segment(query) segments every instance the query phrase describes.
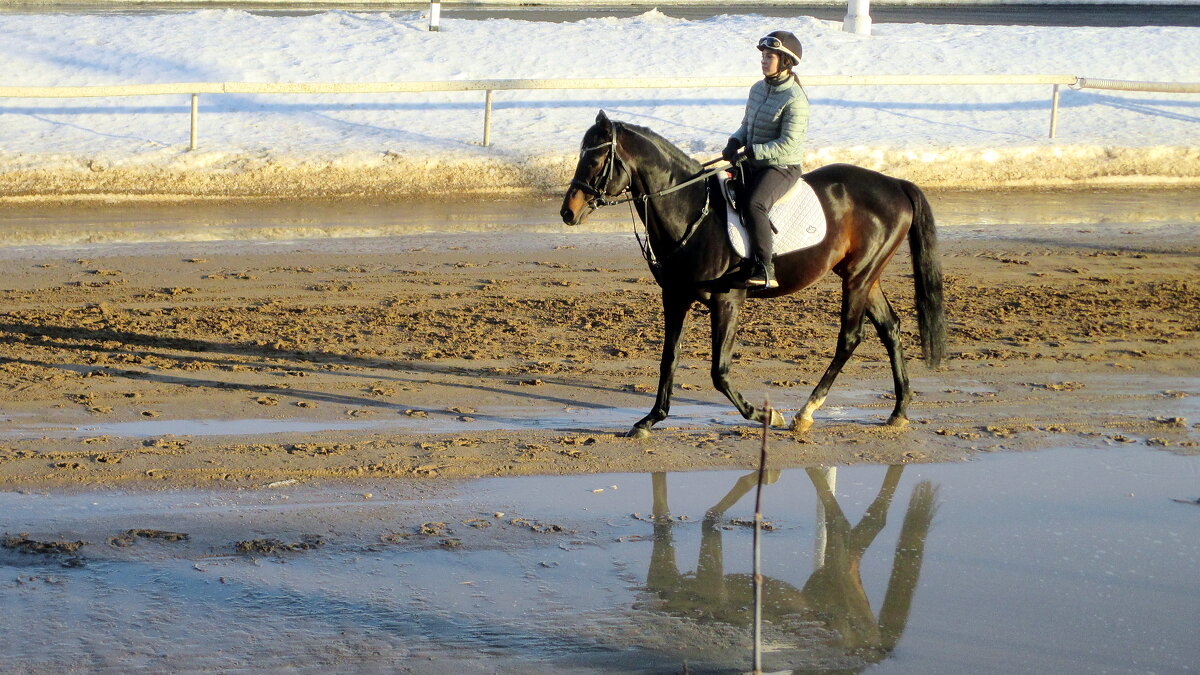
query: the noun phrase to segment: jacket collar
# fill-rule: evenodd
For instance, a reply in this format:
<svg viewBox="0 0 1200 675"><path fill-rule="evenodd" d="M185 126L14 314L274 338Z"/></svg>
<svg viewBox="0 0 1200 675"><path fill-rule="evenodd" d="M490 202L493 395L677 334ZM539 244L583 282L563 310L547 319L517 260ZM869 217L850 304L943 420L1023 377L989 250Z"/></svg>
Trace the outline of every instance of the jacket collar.
<svg viewBox="0 0 1200 675"><path fill-rule="evenodd" d="M781 89L787 87L793 80L793 73L789 70L772 77L764 77L764 80L767 85L775 89Z"/></svg>

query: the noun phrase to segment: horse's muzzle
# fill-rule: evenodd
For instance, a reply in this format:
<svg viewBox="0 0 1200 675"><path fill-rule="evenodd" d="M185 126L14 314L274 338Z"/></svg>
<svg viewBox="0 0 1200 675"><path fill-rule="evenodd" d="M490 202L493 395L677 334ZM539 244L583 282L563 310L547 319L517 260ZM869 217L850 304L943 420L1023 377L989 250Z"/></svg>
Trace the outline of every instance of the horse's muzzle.
<svg viewBox="0 0 1200 675"><path fill-rule="evenodd" d="M587 215L594 209L589 205L583 192L577 189L569 189L564 197L563 204L560 210L560 214L565 224L574 226L582 222Z"/></svg>

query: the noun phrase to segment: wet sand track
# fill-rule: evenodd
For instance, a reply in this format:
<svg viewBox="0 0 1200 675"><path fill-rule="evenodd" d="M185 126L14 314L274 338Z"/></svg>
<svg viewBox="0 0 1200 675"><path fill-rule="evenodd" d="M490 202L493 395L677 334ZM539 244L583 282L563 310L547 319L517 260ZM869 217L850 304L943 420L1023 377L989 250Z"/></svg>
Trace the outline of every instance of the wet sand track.
<svg viewBox="0 0 1200 675"><path fill-rule="evenodd" d="M261 484L285 479L518 475L747 467L756 462L758 429L742 420L709 383L707 319L702 309L690 316L674 403L683 416L667 418L645 442L619 436L653 404L661 337L659 297L631 238L617 235L468 234L280 244L180 244L74 251L8 261L0 297L0 484L11 486L135 483L151 485ZM771 432L772 462L783 467L834 463L937 461L988 451L1144 443L1190 454L1196 452L1200 302L1198 235L1186 225L996 226L942 228L951 360L945 370L931 373L918 360L907 247L890 266L883 286L902 318L914 387L913 426L900 433L879 426L891 408L891 379L883 349L873 334L860 346L807 435ZM835 276L798 295L748 304L735 353L734 380L746 395L792 412L802 404L833 352L840 294Z"/></svg>

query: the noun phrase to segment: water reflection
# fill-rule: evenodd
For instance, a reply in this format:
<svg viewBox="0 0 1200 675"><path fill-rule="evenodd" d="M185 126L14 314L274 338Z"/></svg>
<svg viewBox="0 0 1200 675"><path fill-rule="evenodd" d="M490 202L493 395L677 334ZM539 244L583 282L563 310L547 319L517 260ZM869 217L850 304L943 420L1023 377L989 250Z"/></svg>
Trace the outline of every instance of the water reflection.
<svg viewBox="0 0 1200 675"><path fill-rule="evenodd" d="M802 587L765 575L763 585L763 612L766 660L775 669L834 665L839 670L856 672L887 658L897 644L906 627L922 565L926 541L937 506L937 488L927 480L914 485L892 561L892 569L878 614L873 610L861 576L861 560L884 527L904 467L894 465L888 469L877 495L857 524L852 525L839 504L834 491L836 469L806 469L818 500L814 569ZM725 573L722 534L728 526L723 514L756 486L757 471L743 476L705 515L695 571L681 573L672 531L678 522L669 515L666 473L652 474L654 541L645 586L657 597L660 611L706 623L727 624L749 633L753 618L753 590L751 573ZM767 483L777 482L780 471L768 471Z"/></svg>
<svg viewBox="0 0 1200 675"><path fill-rule="evenodd" d="M84 540L85 567L65 567L55 557L0 547L0 648L4 672L133 671L219 671L314 672L522 673L675 672L745 672L751 663L750 532L729 519L749 517L755 476L722 471L647 475L621 474L500 478L469 482L385 480L233 491L20 493L0 491L0 538L19 535L42 542ZM762 537L767 586L765 670L955 672L1193 672L1200 658L1194 634L1200 591L1194 574L1200 555L1199 508L1170 499L1196 496L1200 457L1133 448L1081 448L990 455L964 463L773 472L765 496L766 512L780 527ZM325 547L275 556L237 555L233 541L270 537L293 543L320 534ZM187 541L140 540L130 547L105 543L132 527L187 532ZM452 533L417 535L423 525L441 523Z"/></svg>

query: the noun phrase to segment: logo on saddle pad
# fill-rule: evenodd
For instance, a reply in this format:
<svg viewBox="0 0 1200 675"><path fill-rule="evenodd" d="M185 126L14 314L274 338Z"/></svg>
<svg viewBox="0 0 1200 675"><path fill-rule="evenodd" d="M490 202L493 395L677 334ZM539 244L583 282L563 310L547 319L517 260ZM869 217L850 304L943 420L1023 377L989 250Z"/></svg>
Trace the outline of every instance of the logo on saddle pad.
<svg viewBox="0 0 1200 675"><path fill-rule="evenodd" d="M805 180L800 179L770 208L769 217L776 232L773 241L773 254L777 256L816 245L824 239L826 232L826 223L824 211L815 193ZM750 254L750 238L740 216L726 199L728 237L734 251L744 258ZM725 183L729 178L728 173L718 173L722 196L727 195Z"/></svg>

